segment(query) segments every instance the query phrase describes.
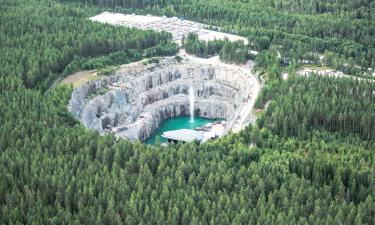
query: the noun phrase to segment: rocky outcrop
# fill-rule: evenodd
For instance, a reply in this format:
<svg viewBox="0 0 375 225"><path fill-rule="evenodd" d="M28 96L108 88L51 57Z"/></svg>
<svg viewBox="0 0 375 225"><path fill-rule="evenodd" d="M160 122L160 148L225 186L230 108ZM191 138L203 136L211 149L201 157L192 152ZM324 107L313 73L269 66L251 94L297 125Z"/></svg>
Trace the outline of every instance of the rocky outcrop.
<svg viewBox="0 0 375 225"><path fill-rule="evenodd" d="M224 118L228 120L234 120L238 110L251 93L251 84L249 80L249 71L237 68L214 65L188 60L179 63L172 58L165 58L158 63L145 65L140 62L122 66L112 75L99 80L87 82L72 93L68 108L86 127L97 130L102 134L106 130L111 130L119 136L133 140L145 140L159 125L162 120L177 116L189 114L188 91L190 87L194 88L196 98L195 107L195 112L201 116L211 118Z"/></svg>

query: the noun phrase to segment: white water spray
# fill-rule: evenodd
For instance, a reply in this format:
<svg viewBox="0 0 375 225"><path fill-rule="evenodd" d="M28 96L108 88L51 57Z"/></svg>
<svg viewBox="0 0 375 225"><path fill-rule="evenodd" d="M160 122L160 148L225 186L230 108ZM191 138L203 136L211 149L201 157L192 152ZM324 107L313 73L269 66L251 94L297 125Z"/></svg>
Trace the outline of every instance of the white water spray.
<svg viewBox="0 0 375 225"><path fill-rule="evenodd" d="M190 87L189 90L189 95L190 111L190 123L194 123L194 102L195 101L194 97L195 99L194 95L194 91L193 87Z"/></svg>

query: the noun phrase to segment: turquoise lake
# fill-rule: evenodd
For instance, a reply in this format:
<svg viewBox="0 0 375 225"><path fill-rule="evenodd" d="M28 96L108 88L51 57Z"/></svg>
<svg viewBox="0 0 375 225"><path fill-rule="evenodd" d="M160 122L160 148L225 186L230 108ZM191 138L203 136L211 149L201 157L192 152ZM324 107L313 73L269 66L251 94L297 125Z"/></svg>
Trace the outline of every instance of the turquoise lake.
<svg viewBox="0 0 375 225"><path fill-rule="evenodd" d="M192 124L190 121L190 117L188 116L183 116L179 117L176 117L164 120L162 122L160 125L145 142L145 143L150 144L154 144L156 136L161 136L163 132L172 130L183 129L193 129L197 127L200 127L208 123L220 120L223 120L221 119L210 119L199 117L194 118L194 122ZM162 143L167 141L166 139L162 138L161 139Z"/></svg>

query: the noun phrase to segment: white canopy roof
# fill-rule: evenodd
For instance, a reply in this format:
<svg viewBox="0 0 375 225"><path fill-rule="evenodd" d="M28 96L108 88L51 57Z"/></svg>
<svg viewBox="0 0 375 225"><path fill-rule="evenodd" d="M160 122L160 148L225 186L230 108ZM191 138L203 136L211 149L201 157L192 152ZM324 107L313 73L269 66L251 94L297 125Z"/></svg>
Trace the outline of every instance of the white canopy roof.
<svg viewBox="0 0 375 225"><path fill-rule="evenodd" d="M161 136L164 138L174 140L186 142L197 140L199 141L202 140L203 136L199 131L187 129L180 129L178 130L168 131L164 132Z"/></svg>

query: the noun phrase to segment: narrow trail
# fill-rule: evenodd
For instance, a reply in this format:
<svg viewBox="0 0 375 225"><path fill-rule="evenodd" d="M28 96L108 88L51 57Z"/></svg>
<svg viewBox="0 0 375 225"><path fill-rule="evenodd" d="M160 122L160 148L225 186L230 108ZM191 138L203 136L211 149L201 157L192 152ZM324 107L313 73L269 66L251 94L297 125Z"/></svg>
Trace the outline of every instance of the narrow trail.
<svg viewBox="0 0 375 225"><path fill-rule="evenodd" d="M56 87L63 81L63 77L61 76L59 76L48 88L44 93L46 95L48 95L49 92Z"/></svg>

